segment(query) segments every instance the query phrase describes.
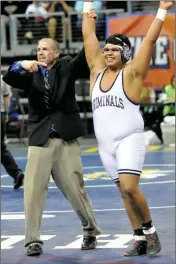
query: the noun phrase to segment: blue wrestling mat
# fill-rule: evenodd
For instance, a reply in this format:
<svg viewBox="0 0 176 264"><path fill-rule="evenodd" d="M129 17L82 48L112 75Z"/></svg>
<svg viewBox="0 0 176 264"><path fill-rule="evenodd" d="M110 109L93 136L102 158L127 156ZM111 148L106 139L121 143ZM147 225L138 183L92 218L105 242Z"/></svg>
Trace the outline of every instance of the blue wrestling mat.
<svg viewBox="0 0 176 264"><path fill-rule="evenodd" d="M151 211L153 222L159 234L162 246L162 250L156 257L150 258L146 256L128 258L123 256L123 253L130 243L132 238L132 230L124 208L123 203L116 187L108 177L103 168L100 159L96 146L82 146L82 160L84 168L84 175L86 187L92 202L97 221L102 230L102 235L98 237L98 245L96 250L86 251L81 251L82 234L80 222L78 218L67 201L56 187L54 183L51 181L44 211L41 231L44 242L44 253L39 257L27 257L24 245L24 213L23 188L16 191L13 190L13 185L12 178L8 176L2 167L1 173L1 264L74 264L78 263L85 264L169 264L175 264L175 155L175 146L150 146L148 149L143 172L140 182L140 186L147 199ZM13 149L12 152L19 166L24 169L26 164L27 154L27 149Z"/></svg>

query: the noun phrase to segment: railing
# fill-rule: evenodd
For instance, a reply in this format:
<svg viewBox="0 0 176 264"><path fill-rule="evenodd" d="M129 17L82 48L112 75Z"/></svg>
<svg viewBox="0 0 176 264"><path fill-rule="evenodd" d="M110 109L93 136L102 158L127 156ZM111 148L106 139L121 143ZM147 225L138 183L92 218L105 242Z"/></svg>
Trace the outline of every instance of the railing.
<svg viewBox="0 0 176 264"><path fill-rule="evenodd" d="M48 25L45 20L37 21L34 18L37 16L31 15L26 18L24 14L22 15L10 15L9 19L10 39L10 49L7 49L5 23L5 17L1 16L1 37L2 41L1 50L2 57L23 56L27 56L36 55L36 47L37 41L43 37L49 37L48 29ZM55 13L48 13L48 18L53 16L57 19L56 28L56 38L60 45L62 52L68 53L78 52L82 47L82 38L81 23L79 26L77 18L81 13L74 12L70 12L68 15L69 32L68 47L66 44L65 26L64 25L65 14L62 12L57 12ZM124 9L114 9L110 10L103 10L98 12L99 18L97 25L97 36L99 40L102 46L106 37L106 19L111 15L116 15L124 13ZM66 47L69 49L68 51Z"/></svg>
<svg viewBox="0 0 176 264"><path fill-rule="evenodd" d="M29 55L35 55L36 53L36 45L37 41L43 37L48 37L48 26L45 22L44 20L37 23L34 18L36 16L30 15L27 20L25 16L26 15L11 15L9 20L10 26L10 38L11 48L13 55L14 56L18 55L22 56ZM64 21L64 13L60 12L56 12L58 13L49 13L50 16L53 16L57 17L56 36L61 48L65 48L66 46L65 38ZM25 38L26 33L31 36L27 39L28 38ZM34 38L29 39L33 36L34 34Z"/></svg>

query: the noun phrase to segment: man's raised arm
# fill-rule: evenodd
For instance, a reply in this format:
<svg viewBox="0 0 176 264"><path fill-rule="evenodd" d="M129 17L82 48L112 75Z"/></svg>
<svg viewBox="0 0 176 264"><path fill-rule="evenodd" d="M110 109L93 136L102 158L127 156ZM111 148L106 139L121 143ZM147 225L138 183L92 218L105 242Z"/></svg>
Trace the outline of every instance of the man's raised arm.
<svg viewBox="0 0 176 264"><path fill-rule="evenodd" d="M94 11L91 17L91 11L93 8L93 3L91 2L84 2L83 13L82 31L83 35L84 44L86 57L88 65L90 69L91 73L95 73L100 71L101 70L105 67L104 61L97 37L96 36L96 17L94 17Z"/></svg>
<svg viewBox="0 0 176 264"><path fill-rule="evenodd" d="M150 28L141 45L135 57L131 63L130 65L131 67L131 72L134 77L138 77L142 79L146 77L151 59L154 46L160 34L165 18L167 14L167 10L173 6L174 5L174 1L160 1L160 8L159 6L158 12Z"/></svg>

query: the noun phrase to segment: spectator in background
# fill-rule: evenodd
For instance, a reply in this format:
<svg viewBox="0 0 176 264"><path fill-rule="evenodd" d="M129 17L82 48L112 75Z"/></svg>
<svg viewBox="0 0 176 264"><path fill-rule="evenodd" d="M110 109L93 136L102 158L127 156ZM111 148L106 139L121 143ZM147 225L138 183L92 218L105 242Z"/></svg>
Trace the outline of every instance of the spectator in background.
<svg viewBox="0 0 176 264"><path fill-rule="evenodd" d="M21 104L19 104L19 100L21 97L25 97L24 92L12 87L9 87L10 104L9 107L8 121L6 124L6 131L8 134L9 135L11 134L17 138L21 141L22 137L23 137L24 127L24 120L20 120L20 114L24 115L24 106ZM8 138L6 142L7 144L8 140Z"/></svg>
<svg viewBox="0 0 176 264"><path fill-rule="evenodd" d="M99 12L103 9L104 9L104 6L102 1L93 1L93 7L98 14L98 24L97 22L96 27L97 35L99 39L100 40L105 38L105 26L104 22L105 22L104 14L100 14ZM82 36L81 27L82 29L82 15L81 13L83 9L84 1L76 1L75 5L74 7L75 11L79 13L77 16L76 26L76 30L80 31L81 35ZM81 36L81 40L82 38Z"/></svg>
<svg viewBox="0 0 176 264"><path fill-rule="evenodd" d="M26 8L28 4L28 1L1 1L1 15L3 15L5 20L6 39L7 43L7 49L10 49L10 32L9 19L9 15L14 14L24 14Z"/></svg>
<svg viewBox="0 0 176 264"><path fill-rule="evenodd" d="M29 4L26 10L25 14L26 18L29 18L29 15L32 14L36 15L40 15L41 16L36 16L36 21L46 19L48 14L47 13L47 12L44 6L43 2L37 1L35 1L31 4Z"/></svg>
<svg viewBox="0 0 176 264"><path fill-rule="evenodd" d="M173 75L171 79L171 84L166 86L164 89L166 94L167 100L169 102L175 102L175 97L176 81L176 75ZM166 105L164 108L163 114L164 116L169 115L175 115L175 104L173 105Z"/></svg>
<svg viewBox="0 0 176 264"><path fill-rule="evenodd" d="M83 9L84 1L76 1L74 9L75 9L75 11L79 13L77 17L77 27L80 28L82 27L82 15L81 13ZM103 5L102 1L93 1L93 7L97 13L102 10ZM100 16L102 15L98 14L98 18L102 17Z"/></svg>
<svg viewBox="0 0 176 264"><path fill-rule="evenodd" d="M75 10L73 9L75 2L76 1L66 1L58 0L56 1L50 2L50 3L47 9L48 9L49 12L64 12L66 17L64 19L64 26L66 39L68 42L69 33L69 29L68 16L68 12ZM50 38L55 39L56 39L56 33L57 17L53 16L51 16L48 20L48 26L49 34Z"/></svg>
<svg viewBox="0 0 176 264"><path fill-rule="evenodd" d="M141 97L141 104L140 108L144 121L144 128L145 134L144 132L145 142L147 145L152 143L153 142L157 142L158 145L159 140L162 145L163 143L163 139L161 127L161 123L163 120L162 109L164 108L160 105L154 105L156 97L155 94L155 89L151 87L143 87Z"/></svg>
<svg viewBox="0 0 176 264"><path fill-rule="evenodd" d="M14 179L14 189L17 189L22 186L24 177L24 175L22 171L18 166L15 161L12 155L8 149L7 148L5 142L5 125L8 121L8 114L10 102L10 98L8 88L4 81L2 79L2 74L1 76L1 162L4 167L9 175Z"/></svg>
<svg viewBox="0 0 176 264"><path fill-rule="evenodd" d="M46 10L43 2L37 1L35 1L31 4L29 4L25 12L25 16L27 21L26 25L26 29L25 38L29 40L32 40L33 38L37 39L41 38L41 35L45 36L46 34L46 29L47 27L46 20L48 16L48 12ZM31 17L30 15L35 15L35 17ZM42 31L43 29L43 33ZM34 33L34 37L33 35Z"/></svg>

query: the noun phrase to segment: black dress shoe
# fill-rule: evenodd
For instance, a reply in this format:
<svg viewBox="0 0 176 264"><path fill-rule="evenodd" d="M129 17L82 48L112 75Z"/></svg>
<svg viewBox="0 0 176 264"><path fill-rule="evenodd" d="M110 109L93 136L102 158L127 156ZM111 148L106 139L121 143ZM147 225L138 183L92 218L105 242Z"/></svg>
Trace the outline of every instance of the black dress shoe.
<svg viewBox="0 0 176 264"><path fill-rule="evenodd" d="M83 242L81 248L83 250L88 250L95 249L97 244L97 240L95 236L84 236L83 238Z"/></svg>
<svg viewBox="0 0 176 264"><path fill-rule="evenodd" d="M30 256L38 256L42 254L43 253L42 246L41 247L40 243L32 243L28 246L27 251L27 255Z"/></svg>
<svg viewBox="0 0 176 264"><path fill-rule="evenodd" d="M23 184L24 176L23 172L20 172L17 176L14 182L14 189L16 189L20 188Z"/></svg>

